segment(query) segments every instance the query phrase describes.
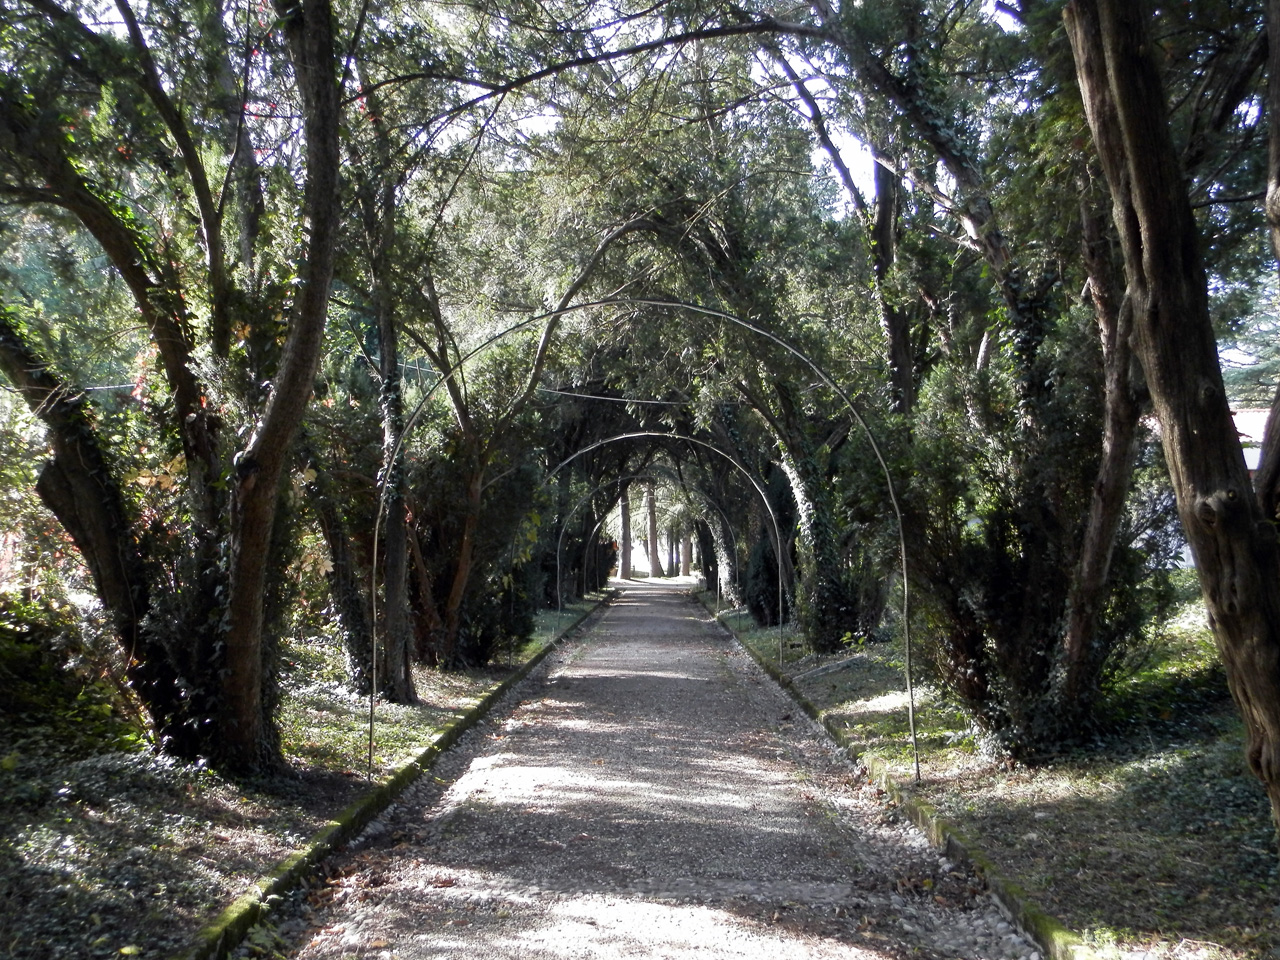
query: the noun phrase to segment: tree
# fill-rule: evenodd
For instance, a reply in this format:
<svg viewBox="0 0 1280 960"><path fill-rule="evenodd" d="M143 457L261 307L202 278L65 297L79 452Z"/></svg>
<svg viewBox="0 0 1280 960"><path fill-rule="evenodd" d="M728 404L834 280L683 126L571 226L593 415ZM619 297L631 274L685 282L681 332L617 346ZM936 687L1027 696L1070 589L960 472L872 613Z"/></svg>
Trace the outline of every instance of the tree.
<svg viewBox="0 0 1280 960"><path fill-rule="evenodd" d="M1154 60L1145 6L1104 0L1072 0L1064 15L1095 145L1111 191L1114 221L1121 239L1136 337L1135 344L1162 428L1162 438L1184 530L1195 560L1213 633L1227 671L1230 688L1246 724L1248 763L1267 789L1275 819L1280 823L1280 574L1274 527L1254 496L1227 403L1209 314L1208 285L1192 208L1170 133L1164 88Z"/></svg>
<svg viewBox="0 0 1280 960"><path fill-rule="evenodd" d="M178 753L211 756L228 768L253 769L279 762L270 720L272 680L266 639L271 547L277 528L279 494L320 354L337 226L339 104L332 10L321 0L278 8L283 45L272 52L290 72L303 132L304 193L296 212L309 234L297 251L297 278L292 295L273 302L263 291L237 287L227 266L224 207L215 201L198 131L202 129L168 92L182 84L197 106L224 118L210 98L195 96L192 75L176 50L152 48L173 38L145 29L126 3L117 4L127 35L94 30L73 11L46 0L32 0L27 18L13 14L4 21L6 57L19 68L6 73L0 100L0 194L56 221L55 210L96 241L128 291L157 351L166 396L164 429L179 445L190 524L189 595L159 596L148 537L129 509L103 436L88 405L49 406L52 395L73 397L10 314L4 330L4 368L51 431L56 455L42 475L40 495L77 542L124 648L138 662L132 678L165 743ZM237 445L197 358L196 303L209 309L204 334L215 364L227 364L232 316L259 330L273 325L272 312L288 316L282 340L258 375L268 377L269 395L243 397L252 411ZM194 200L196 228L183 236L164 213L157 219L143 199L151 189L177 205L184 191ZM172 636L148 635L147 623L164 632L162 605L184 620ZM203 267L184 259L198 243L205 253ZM235 157L235 142L216 144L207 145ZM213 40L211 61L226 55ZM181 192L169 186L181 171ZM176 637L195 637L186 647Z"/></svg>

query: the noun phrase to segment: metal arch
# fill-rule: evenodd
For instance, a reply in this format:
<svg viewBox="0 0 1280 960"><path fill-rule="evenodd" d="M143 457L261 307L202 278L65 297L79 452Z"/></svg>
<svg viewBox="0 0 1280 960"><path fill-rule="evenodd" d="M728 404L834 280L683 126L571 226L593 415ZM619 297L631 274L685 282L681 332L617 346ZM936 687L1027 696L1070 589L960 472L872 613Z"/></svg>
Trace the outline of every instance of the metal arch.
<svg viewBox="0 0 1280 960"><path fill-rule="evenodd" d="M510 326L489 337L465 354L427 390L404 425L390 457L384 467L384 473L378 483L378 504L373 531L370 594L373 636L371 646L369 709L368 720L367 779L372 782L372 774L377 687L377 552L380 528L386 512L388 485L392 474L391 465L398 460L410 432L416 425L428 403L445 383L455 378L466 364L494 344L512 334L549 320L604 304L605 300L566 306L531 317Z"/></svg>
<svg viewBox="0 0 1280 960"><path fill-rule="evenodd" d="M464 355L427 390L404 425L391 456L385 464L383 474L378 483L378 504L373 531L371 572L370 577L371 628L374 632L371 644L370 683L367 749L367 779L372 782L375 716L376 711L378 646L376 637L377 623L377 564L379 533L386 512L388 487L392 474L392 466L399 458L407 438L428 404L445 383L455 378L467 362L511 334L533 326L542 321L589 306L585 304L532 317L511 326L490 337Z"/></svg>
<svg viewBox="0 0 1280 960"><path fill-rule="evenodd" d="M728 312L681 301L638 298L605 298L561 308L524 320L494 335L459 359L452 369L438 380L420 401L403 429L389 462L395 462L407 436L427 403L443 383L457 375L465 363L497 341L539 322L577 311L604 306L649 306L690 311L725 320L770 340L806 364L826 386L839 396L861 427L881 468L898 528L901 565L905 667L904 671L908 696L908 713L916 782L920 780L919 754L915 722L915 709L912 673L912 643L910 631L910 599L907 552L904 523L895 485L883 454L868 423L850 397L818 363L797 347L773 333ZM377 640L372 645L368 762L369 776L372 780L373 735L376 694ZM770 513L778 549L780 614L779 659L781 664L781 557L779 528L768 499L761 493L761 497ZM386 485L389 475L379 485L379 508L375 518L374 545L375 561L379 526L386 508ZM372 576L374 581L371 595L376 623L376 561ZM706 444L701 444L722 455L741 470L740 466L723 452ZM743 470L760 494L760 490L752 477ZM561 462L547 479L562 467Z"/></svg>
<svg viewBox="0 0 1280 960"><path fill-rule="evenodd" d="M806 364L826 386L838 395L860 426L870 445L882 471L898 529L902 580L903 628L905 663L904 671L908 697L908 715L916 782L921 780L918 744L915 721L915 705L912 672L912 646L910 623L908 561L903 516L891 472L869 425L852 399L817 362L797 347L768 330L728 312L682 301L639 298L612 298L611 300L597 301L596 305L649 306L689 311L728 321L770 340Z"/></svg>

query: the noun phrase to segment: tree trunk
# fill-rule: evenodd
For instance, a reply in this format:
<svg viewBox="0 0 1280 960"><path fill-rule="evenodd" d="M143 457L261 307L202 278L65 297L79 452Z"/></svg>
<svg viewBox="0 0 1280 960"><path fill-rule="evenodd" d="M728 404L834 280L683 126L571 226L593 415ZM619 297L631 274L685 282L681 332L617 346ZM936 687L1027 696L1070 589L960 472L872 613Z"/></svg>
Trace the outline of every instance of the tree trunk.
<svg viewBox="0 0 1280 960"><path fill-rule="evenodd" d="M631 552L632 548L631 537L631 521L629 497L629 484L624 484L619 502L620 518L620 537L619 576L623 580L631 579L632 573Z"/></svg>
<svg viewBox="0 0 1280 960"><path fill-rule="evenodd" d="M1162 438L1184 530L1194 556L1213 633L1247 730L1247 762L1267 788L1275 821L1280 824L1280 569L1275 530L1254 497L1225 394L1208 307L1207 282L1194 218L1168 127L1164 95L1145 21L1145 5L1119 0L1073 0L1063 11L1088 119L1111 192L1133 307L1136 345L1163 434Z"/></svg>
<svg viewBox="0 0 1280 960"><path fill-rule="evenodd" d="M444 626L434 596L431 573L425 561L416 531L410 528L407 532L411 556L413 561L410 580L414 601L411 606L418 659L430 666L439 666L439 648L444 632Z"/></svg>
<svg viewBox="0 0 1280 960"><path fill-rule="evenodd" d="M650 481L646 486L646 506L648 526L647 548L649 556L650 574L651 578L661 577L665 576L661 563L659 552L658 529L656 505L656 494L654 482Z"/></svg>
<svg viewBox="0 0 1280 960"><path fill-rule="evenodd" d="M1141 409L1131 385L1133 303L1120 295L1102 215L1082 203L1083 251L1101 340L1105 375L1103 449L1076 568L1068 593L1062 708L1082 720L1091 713L1107 651L1098 649L1096 638L1100 608L1106 596L1112 557L1137 454L1137 428Z"/></svg>
<svg viewBox="0 0 1280 960"><path fill-rule="evenodd" d="M688 578L691 574L692 548L692 539L690 534L687 530L682 534L681 543L681 576Z"/></svg>
<svg viewBox="0 0 1280 960"><path fill-rule="evenodd" d="M307 451L307 461L314 475L307 487L308 503L315 516L328 549L331 569L327 575L333 605L348 663L349 683L352 691L365 696L370 690L373 647L373 635L369 598L347 525L333 491L327 468L313 451Z"/></svg>
<svg viewBox="0 0 1280 960"><path fill-rule="evenodd" d="M887 290L891 270L896 257L896 236L900 188L898 178L885 164L876 163L874 167L876 196L875 217L872 234L873 264L882 325L887 342L890 379L893 390L893 411L908 416L915 405L914 374L908 314L894 306Z"/></svg>
<svg viewBox="0 0 1280 960"><path fill-rule="evenodd" d="M826 653L841 650L844 635L859 631L859 619L856 600L850 596L840 577L843 564L835 537L832 507L821 479L816 477L810 460L792 455L789 451L782 458L783 469L789 481L797 512L798 556L799 575L796 593L796 611L806 637L815 650ZM788 544L784 541L781 548L786 551Z"/></svg>
<svg viewBox="0 0 1280 960"><path fill-rule="evenodd" d="M269 548L286 463L312 391L323 340L339 219L339 135L340 107L335 66L332 12L327 0L305 0L300 5L282 2L278 6L301 98L306 148L305 222L310 225L305 258L280 365L266 409L236 465L231 502L230 569L224 670L220 693L221 766L251 772L283 763L266 713L264 696L263 631Z"/></svg>
<svg viewBox="0 0 1280 960"><path fill-rule="evenodd" d="M1280 259L1280 0L1267 0L1268 78L1266 111L1269 143L1268 176L1265 210L1273 250ZM1255 489L1264 516L1273 522L1280 519L1280 416L1280 385L1278 385L1265 428L1259 466L1254 478Z"/></svg>
<svg viewBox="0 0 1280 960"><path fill-rule="evenodd" d="M707 520L699 519L695 521L694 530L698 554L698 561L707 589L716 590L723 596L727 594L721 582L721 570L719 556L719 550L711 524Z"/></svg>
<svg viewBox="0 0 1280 960"><path fill-rule="evenodd" d="M400 443L403 427L401 385L394 318L389 308L380 311L379 330L382 347L380 362L382 378L381 402L383 418L383 527L384 531L383 566L384 596L383 641L380 653L379 692L395 703L415 703L417 699L411 671L411 623L408 592L408 556L407 523L404 493L404 459Z"/></svg>
<svg viewBox="0 0 1280 960"><path fill-rule="evenodd" d="M42 469L36 485L37 494L73 539L89 571L126 660L126 676L148 712L160 740L189 756L198 750L198 745L189 741L190 728L183 723L190 704L186 704L174 665L166 650L142 629L151 607L145 566L127 517L122 493L110 470L89 417L83 393L69 389L54 376L21 335L7 309L0 304L0 371L4 372L34 414L44 423L54 456Z"/></svg>
<svg viewBox="0 0 1280 960"><path fill-rule="evenodd" d="M475 533L479 521L483 486L483 473L477 468L468 483L466 499L464 505L464 517L454 576L446 602L444 618L444 635L440 652L441 665L450 668L458 666L458 637L461 621L461 610L473 565Z"/></svg>
<svg viewBox="0 0 1280 960"><path fill-rule="evenodd" d="M411 669L412 636L408 589L408 550L405 493L404 455L401 444L404 422L402 388L391 258L396 229L396 188L390 172L390 149L381 120L383 113L376 94L370 92L367 103L375 124L378 165L360 186L365 216L365 231L372 249L370 267L379 343L380 404L383 433L383 463L379 486L383 534L383 590L384 606L378 676L379 693L395 703L413 703L417 701Z"/></svg>
<svg viewBox="0 0 1280 960"><path fill-rule="evenodd" d="M773 425L783 452L781 465L789 483L796 508L799 579L795 607L806 637L815 650L826 653L840 650L846 633L862 637L877 626L884 607L863 610L854 591L860 587L842 578L848 558L843 556L838 538L835 506L831 489L800 403L791 388L778 382L774 388L781 414ZM870 573L878 581L883 581L882 569ZM858 557L856 568L865 568L865 557ZM860 544L845 549L864 550Z"/></svg>
<svg viewBox="0 0 1280 960"><path fill-rule="evenodd" d="M716 516L708 525L713 535L718 580L723 595L734 604L741 604L744 598L742 589L740 563L736 548L736 540L727 520Z"/></svg>

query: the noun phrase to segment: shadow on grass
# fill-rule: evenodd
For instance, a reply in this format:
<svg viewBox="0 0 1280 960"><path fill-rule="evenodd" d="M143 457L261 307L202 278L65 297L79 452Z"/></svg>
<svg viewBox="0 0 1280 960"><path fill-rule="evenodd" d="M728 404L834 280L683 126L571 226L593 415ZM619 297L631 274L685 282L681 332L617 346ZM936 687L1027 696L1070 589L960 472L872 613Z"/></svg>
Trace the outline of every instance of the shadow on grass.
<svg viewBox="0 0 1280 960"><path fill-rule="evenodd" d="M1242 730L1210 641L1200 631L1171 636L1157 655L1104 696L1099 733L1089 745L1034 768L1010 764L1003 757L982 755L965 713L923 689L916 714L924 781L912 791L975 841L1004 875L1020 885L1050 913L1100 946L1151 949L1150 957L1259 957L1280 944L1275 911L1280 898L1280 862L1265 792L1244 766ZM901 672L890 649L868 647L838 671L800 682L801 692L822 711L845 726L850 739L886 763L904 786L910 779L906 708ZM776 646L755 642L749 632L745 639L767 658L776 659ZM788 662L786 671L794 676L813 665Z"/></svg>

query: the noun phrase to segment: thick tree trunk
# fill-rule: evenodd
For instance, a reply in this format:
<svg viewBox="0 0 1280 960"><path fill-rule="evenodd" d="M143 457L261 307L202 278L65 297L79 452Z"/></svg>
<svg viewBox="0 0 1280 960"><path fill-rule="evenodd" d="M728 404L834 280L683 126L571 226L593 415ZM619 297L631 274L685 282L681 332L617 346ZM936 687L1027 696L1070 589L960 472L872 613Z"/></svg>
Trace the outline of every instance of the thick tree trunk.
<svg viewBox="0 0 1280 960"><path fill-rule="evenodd" d="M796 609L806 637L816 651L829 652L841 650L844 634L857 632L859 628L857 605L839 578L843 563L835 538L831 504L809 462L788 452L782 457L783 469L789 479L797 513L799 583L796 593ZM788 545L784 540L781 549L786 550Z"/></svg>
<svg viewBox="0 0 1280 960"><path fill-rule="evenodd" d="M36 487L38 495L72 538L86 564L125 657L126 677L146 708L161 741L187 755L199 748L189 740L190 728L184 725L187 704L170 654L142 629L151 606L144 562L129 524L122 493L110 470L86 409L84 394L67 388L52 374L22 336L7 310L0 304L0 368L47 430L47 439L55 455L42 469Z"/></svg>
<svg viewBox="0 0 1280 960"><path fill-rule="evenodd" d="M39 190L13 192L18 201L56 204L71 213L98 243L129 290L156 346L171 397L173 423L182 439L187 473L189 502L197 523L205 530L219 530L224 501L218 481L221 471L216 421L206 409L204 386L196 374L184 301L166 256L157 256L149 239L101 197L67 152L66 132L17 100L0 98L0 140L6 148L24 156L39 170L47 185Z"/></svg>
<svg viewBox="0 0 1280 960"><path fill-rule="evenodd" d="M698 554L698 561L707 589L718 591L723 597L726 593L721 582L721 570L719 548L710 523L702 518L695 521L694 532Z"/></svg>
<svg viewBox="0 0 1280 960"><path fill-rule="evenodd" d="M682 534L681 543L681 576L688 578L691 574L692 550L692 539L690 534L687 530Z"/></svg>
<svg viewBox="0 0 1280 960"><path fill-rule="evenodd" d="M783 451L782 468L789 482L797 513L799 583L796 592L796 609L806 637L815 650L822 652L839 651L845 634L862 635L877 625L884 608L864 610L842 575L847 565L838 540L835 508L830 485L826 477L801 406L790 388L780 383L775 385L781 415L774 427ZM883 580L882 570L871 574L879 581ZM858 567L865 567L864 557L858 557Z"/></svg>
<svg viewBox="0 0 1280 960"><path fill-rule="evenodd" d="M306 155L305 219L310 229L299 291L293 307L282 359L266 409L236 465L231 508L230 571L225 658L220 701L221 765L248 772L281 763L264 704L263 628L269 548L286 463L312 391L323 340L339 219L339 103L331 7L326 0L306 0L298 5L282 2L278 5L303 106Z"/></svg>
<svg viewBox="0 0 1280 960"><path fill-rule="evenodd" d="M620 542L619 575L622 580L630 579L632 575L631 553L632 549L631 534L631 519L629 497L629 485L624 483L620 499L619 507L620 513Z"/></svg>
<svg viewBox="0 0 1280 960"><path fill-rule="evenodd" d="M1112 195L1115 220L1121 236L1136 331L1136 347L1161 426L1163 443L1184 530L1194 557L1216 643L1225 664L1230 688L1246 724L1249 766L1266 786L1276 821L1280 823L1280 569L1275 529L1255 499L1224 391L1208 309L1207 282L1192 211L1169 131L1164 95L1145 21L1145 5L1122 0L1071 0L1064 13L1089 122Z"/></svg>
<svg viewBox="0 0 1280 960"><path fill-rule="evenodd" d="M708 525L713 534L716 557L717 574L723 595L736 605L742 603L744 598L741 580L740 561L736 551L736 541L727 521L717 516Z"/></svg>

